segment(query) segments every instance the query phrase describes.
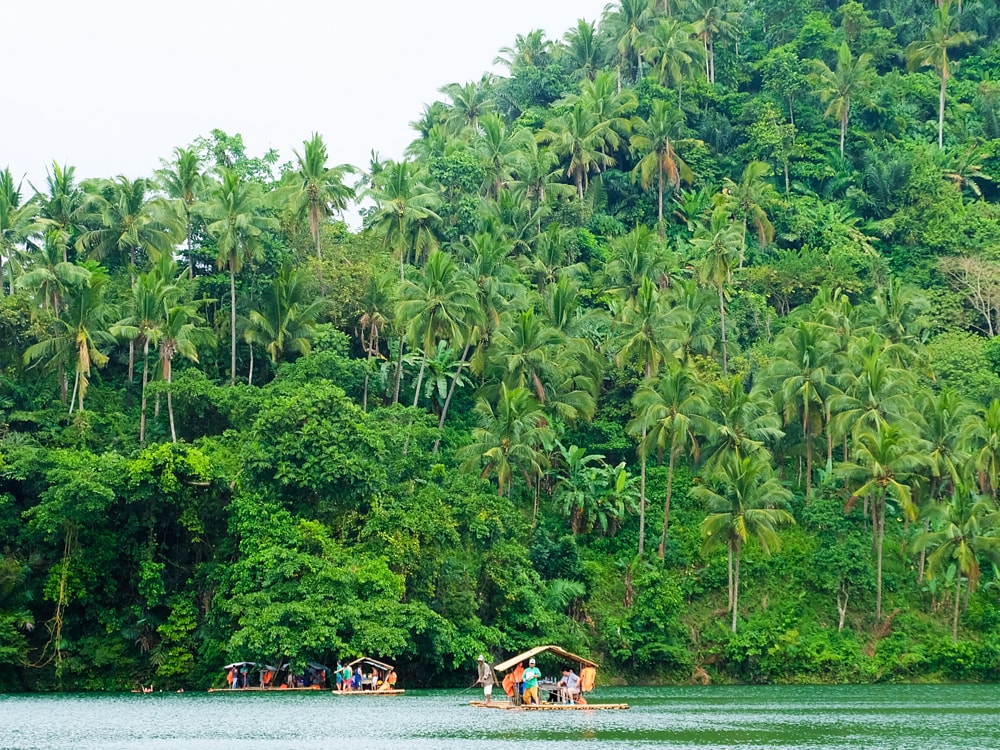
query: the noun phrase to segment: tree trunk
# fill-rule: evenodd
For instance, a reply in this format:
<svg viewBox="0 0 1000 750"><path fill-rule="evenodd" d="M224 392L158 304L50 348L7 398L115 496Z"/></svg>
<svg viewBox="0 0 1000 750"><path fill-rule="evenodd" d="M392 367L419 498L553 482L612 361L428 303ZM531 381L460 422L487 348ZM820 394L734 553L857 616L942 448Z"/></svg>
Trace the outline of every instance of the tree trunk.
<svg viewBox="0 0 1000 750"><path fill-rule="evenodd" d="M918 583L922 583L924 579L926 560L926 548L922 548L920 554L918 566ZM924 518L924 533L926 534L929 530L930 518Z"/></svg>
<svg viewBox="0 0 1000 750"><path fill-rule="evenodd" d="M841 157L844 157L845 148L846 130L848 119L846 109L845 114L841 119L840 149L840 153Z"/></svg>
<svg viewBox="0 0 1000 750"><path fill-rule="evenodd" d="M236 307L235 284L235 275L234 260L230 257L230 285L231 307L231 374L230 381L231 385L235 385L236 363Z"/></svg>
<svg viewBox="0 0 1000 750"><path fill-rule="evenodd" d="M883 489L879 499L878 506L875 513L876 519L876 523L877 547L876 551L877 559L877 588L876 611L876 622L881 624L882 600L882 583L883 561L883 542L885 515L885 491Z"/></svg>
<svg viewBox="0 0 1000 750"><path fill-rule="evenodd" d="M253 344L249 344L250 351L250 355L248 375L248 379L247 384L252 386L252 381L254 366L254 349Z"/></svg>
<svg viewBox="0 0 1000 750"><path fill-rule="evenodd" d="M425 371L426 361L426 352L421 359L421 363L416 382L415 393L413 403L412 405L414 408L418 406L423 377Z"/></svg>
<svg viewBox="0 0 1000 750"><path fill-rule="evenodd" d="M668 480L666 492L664 515L662 534L658 552L659 559L664 559L670 509L672 490L672 477L675 463L676 449L672 446L670 452L668 466Z"/></svg>
<svg viewBox="0 0 1000 750"><path fill-rule="evenodd" d="M465 345L457 370L451 383L442 408L438 427L439 433L433 447L432 453L436 455L438 451L441 438L441 433L452 397L456 387L457 381L460 377L469 352L471 347L471 341Z"/></svg>
<svg viewBox="0 0 1000 750"><path fill-rule="evenodd" d="M168 414L172 440L173 443L177 443L177 439L175 427L175 422L172 407L172 394L171 390L172 376L172 355L164 358L163 362L165 379L168 384L167 391L167 398Z"/></svg>
<svg viewBox="0 0 1000 750"><path fill-rule="evenodd" d="M658 219L659 235L662 240L666 232L663 222L663 170L662 161L658 159Z"/></svg>
<svg viewBox="0 0 1000 750"><path fill-rule="evenodd" d="M647 460L645 454L643 446L640 450L640 459L641 463L640 474L640 506L639 510L640 518L640 523L638 549L638 554L641 558L644 552L645 522L646 496L646 464ZM647 433L645 425L642 430L641 443L644 447Z"/></svg>
<svg viewBox="0 0 1000 750"><path fill-rule="evenodd" d="M844 587L842 582L837 593L837 605L839 616L838 629L838 633L842 632L845 620L849 596L849 592Z"/></svg>
<svg viewBox="0 0 1000 750"><path fill-rule="evenodd" d="M401 383L401 375L403 356L404 345L405 343L403 338L401 337L399 341L399 348L397 364L394 387L393 404L394 405L399 403L399 395Z"/></svg>
<svg viewBox="0 0 1000 750"><path fill-rule="evenodd" d="M947 60L945 60L941 75L941 83L939 97L939 108L938 139L939 149L943 149L943 125L947 83L948 77Z"/></svg>
<svg viewBox="0 0 1000 750"><path fill-rule="evenodd" d="M956 588L955 603L953 617L953 642L957 642L957 629L961 598L961 589L962 575L959 569L956 582Z"/></svg>
<svg viewBox="0 0 1000 750"><path fill-rule="evenodd" d="M736 634L737 628L738 606L741 551L741 542L738 538L735 544L733 587L733 600L732 617L731 632Z"/></svg>
<svg viewBox="0 0 1000 750"><path fill-rule="evenodd" d="M77 369L74 381L74 385L71 397L69 403L69 414L73 413L75 403L80 383L80 371Z"/></svg>
<svg viewBox="0 0 1000 750"><path fill-rule="evenodd" d="M140 435L140 446L144 446L145 438L147 399L148 367L148 357L149 341L147 337L144 337L144 349L143 354L144 364L142 377L141 398Z"/></svg>
<svg viewBox="0 0 1000 750"><path fill-rule="evenodd" d="M720 310L720 327L722 350L722 362L723 376L728 378L727 349L727 345L725 321L725 309L723 288L721 282L718 285L718 290Z"/></svg>

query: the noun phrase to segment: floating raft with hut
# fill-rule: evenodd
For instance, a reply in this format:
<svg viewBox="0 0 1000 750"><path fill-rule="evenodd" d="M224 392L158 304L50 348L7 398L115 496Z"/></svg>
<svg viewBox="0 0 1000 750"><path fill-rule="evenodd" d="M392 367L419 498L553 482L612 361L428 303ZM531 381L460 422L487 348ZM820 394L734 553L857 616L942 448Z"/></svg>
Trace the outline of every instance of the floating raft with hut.
<svg viewBox="0 0 1000 750"><path fill-rule="evenodd" d="M506 674L500 682L506 698L487 702L483 700L470 701L471 706L479 708L490 708L502 710L550 711L583 710L624 710L629 708L628 703L589 703L583 695L594 689L598 664L584 657L574 654L554 645L546 645L533 648L494 665L494 671ZM557 702L560 688L557 680L539 680L539 694L546 698L538 704L525 704L520 694L520 674L526 661L541 654L550 654L558 658L564 665L576 667L580 678L578 694L572 702Z"/></svg>
<svg viewBox="0 0 1000 750"><path fill-rule="evenodd" d="M405 689L395 687L395 673L394 666L388 663L368 657L361 657L347 664L352 672L360 666L369 667L371 670L367 676L362 679L362 689L337 690L336 688L332 691L334 695L347 696L366 696L370 697L400 695L405 694Z"/></svg>

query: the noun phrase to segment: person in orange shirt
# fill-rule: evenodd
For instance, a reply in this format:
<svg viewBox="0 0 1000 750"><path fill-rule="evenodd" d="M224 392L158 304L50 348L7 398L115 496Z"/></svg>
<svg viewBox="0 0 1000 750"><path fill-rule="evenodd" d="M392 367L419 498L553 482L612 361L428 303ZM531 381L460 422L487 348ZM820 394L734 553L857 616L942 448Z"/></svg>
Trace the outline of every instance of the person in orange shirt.
<svg viewBox="0 0 1000 750"><path fill-rule="evenodd" d="M512 697L516 704L520 704L523 696L524 682L523 676L525 669L524 663L520 662L515 668L513 672L514 690L514 694Z"/></svg>

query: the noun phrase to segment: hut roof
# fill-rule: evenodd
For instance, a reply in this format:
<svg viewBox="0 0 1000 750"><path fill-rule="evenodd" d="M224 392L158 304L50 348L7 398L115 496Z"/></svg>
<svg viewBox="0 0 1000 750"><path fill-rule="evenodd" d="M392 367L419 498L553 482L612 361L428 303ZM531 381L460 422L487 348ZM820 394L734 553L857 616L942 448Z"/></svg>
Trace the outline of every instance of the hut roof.
<svg viewBox="0 0 1000 750"><path fill-rule="evenodd" d="M393 669L393 665L368 657L361 657L349 663L346 665L353 668L359 664L366 664L384 671L388 671Z"/></svg>
<svg viewBox="0 0 1000 750"><path fill-rule="evenodd" d="M558 646L550 645L539 646L512 657L503 662L494 665L494 669L498 671L505 671L513 667L520 662L544 652L551 652L569 661L574 661L586 666L597 668L597 663L583 657L567 651Z"/></svg>

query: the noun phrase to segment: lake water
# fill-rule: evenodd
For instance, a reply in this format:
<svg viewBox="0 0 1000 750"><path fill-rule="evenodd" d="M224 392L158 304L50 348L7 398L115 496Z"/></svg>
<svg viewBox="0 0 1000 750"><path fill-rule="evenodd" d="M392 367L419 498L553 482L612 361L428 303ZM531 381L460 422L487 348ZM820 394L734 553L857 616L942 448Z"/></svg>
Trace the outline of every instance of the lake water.
<svg viewBox="0 0 1000 750"><path fill-rule="evenodd" d="M871 686L692 687L688 688L598 688L590 702L629 702L631 710L522 712L479 709L468 706L476 691L408 691L407 695L375 698L334 696L327 692L291 693L77 694L0 696L0 750L115 750L120 748L214 750L256 750L265 748L363 750L500 748L560 750L595 748L949 748L993 750L1000 748L1000 685L937 686Z"/></svg>

